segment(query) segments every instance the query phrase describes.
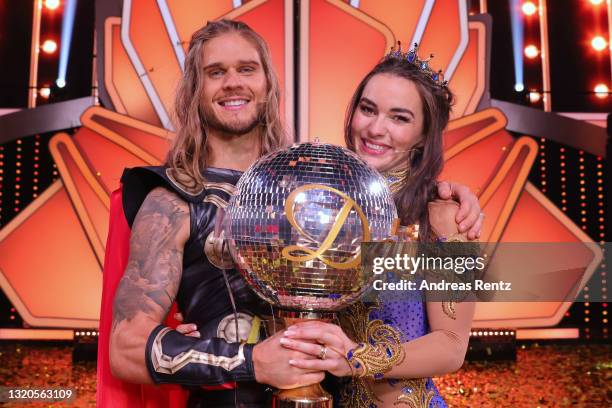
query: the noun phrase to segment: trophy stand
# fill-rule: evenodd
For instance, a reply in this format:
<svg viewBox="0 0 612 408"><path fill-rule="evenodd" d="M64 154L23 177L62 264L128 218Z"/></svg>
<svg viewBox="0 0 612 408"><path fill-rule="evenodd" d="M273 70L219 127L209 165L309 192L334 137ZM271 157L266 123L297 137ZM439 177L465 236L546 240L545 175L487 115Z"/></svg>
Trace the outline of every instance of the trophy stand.
<svg viewBox="0 0 612 408"><path fill-rule="evenodd" d="M272 403L272 408L332 408L333 404L333 397L328 392L324 390L320 383L300 387L292 389L278 390L274 393ZM326 322L332 322L335 318L335 314L328 312L320 312L292 311L280 309L275 309L275 316L283 322L282 327L285 329L296 323L312 320L316 320Z"/></svg>

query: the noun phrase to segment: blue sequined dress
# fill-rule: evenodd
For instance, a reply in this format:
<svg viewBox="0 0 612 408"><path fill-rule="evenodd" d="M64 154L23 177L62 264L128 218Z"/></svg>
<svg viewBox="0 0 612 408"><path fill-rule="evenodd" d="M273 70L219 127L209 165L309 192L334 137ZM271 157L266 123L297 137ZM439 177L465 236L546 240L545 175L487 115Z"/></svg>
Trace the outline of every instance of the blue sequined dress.
<svg viewBox="0 0 612 408"><path fill-rule="evenodd" d="M430 331L427 317L426 304L421 297L421 292L412 292L412 296L403 291L392 292L386 291L380 293L376 302L372 304L358 303L350 308L340 316L340 322L343 329L353 340L359 342L372 341L373 332L382 330L399 338L402 344L425 335ZM393 379L384 378L376 381L382 381L401 391L394 404L399 407L404 406L412 408L442 408L447 406L431 378ZM341 392L341 406L360 408L374 408L380 406L380 402L372 392L366 379L352 378L346 381Z"/></svg>

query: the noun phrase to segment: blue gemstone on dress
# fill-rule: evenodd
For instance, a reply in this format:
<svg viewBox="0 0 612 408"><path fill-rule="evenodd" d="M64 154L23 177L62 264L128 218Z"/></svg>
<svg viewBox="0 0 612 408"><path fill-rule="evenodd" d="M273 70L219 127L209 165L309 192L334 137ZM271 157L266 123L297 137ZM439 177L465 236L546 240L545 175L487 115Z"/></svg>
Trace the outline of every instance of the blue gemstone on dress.
<svg viewBox="0 0 612 408"><path fill-rule="evenodd" d="M352 360L353 356L353 350L349 350L347 354L347 358L350 360Z"/></svg>
<svg viewBox="0 0 612 408"><path fill-rule="evenodd" d="M356 368L360 368L361 366L361 364L357 362L357 363L354 364L355 369Z"/></svg>
<svg viewBox="0 0 612 408"><path fill-rule="evenodd" d="M421 70L423 70L427 69L427 62L422 62L421 65Z"/></svg>
<svg viewBox="0 0 612 408"><path fill-rule="evenodd" d="M413 62L414 62L416 55L417 54L416 53L412 52L412 51L408 53L407 58L408 62L412 63Z"/></svg>
<svg viewBox="0 0 612 408"><path fill-rule="evenodd" d="M397 379L388 379L387 381L389 385L394 386L400 381Z"/></svg>
<svg viewBox="0 0 612 408"><path fill-rule="evenodd" d="M383 378L383 374L381 373L377 373L373 375L374 379L378 380Z"/></svg>
<svg viewBox="0 0 612 408"><path fill-rule="evenodd" d="M438 74L434 74L432 77L433 81L437 81L438 79Z"/></svg>
<svg viewBox="0 0 612 408"><path fill-rule="evenodd" d="M386 348L386 352L388 357L392 357L393 354L391 350L389 349L391 348Z"/></svg>
<svg viewBox="0 0 612 408"><path fill-rule="evenodd" d="M403 387L402 390L402 392L408 394L410 394L414 391L409 387Z"/></svg>

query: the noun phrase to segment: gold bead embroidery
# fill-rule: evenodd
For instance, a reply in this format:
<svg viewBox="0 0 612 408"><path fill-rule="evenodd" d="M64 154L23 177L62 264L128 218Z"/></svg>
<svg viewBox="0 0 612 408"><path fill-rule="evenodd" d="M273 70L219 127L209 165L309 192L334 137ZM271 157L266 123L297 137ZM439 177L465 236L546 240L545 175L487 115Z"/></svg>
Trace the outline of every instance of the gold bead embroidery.
<svg viewBox="0 0 612 408"><path fill-rule="evenodd" d="M423 378L416 379L401 380L400 384L402 388L402 393L397 398L393 405L406 405L410 408L429 408L434 395L434 391L426 389L427 379Z"/></svg>
<svg viewBox="0 0 612 408"><path fill-rule="evenodd" d="M390 326L383 324L382 320L371 320L367 327L367 336L365 341L361 343L354 349L350 351L347 357L349 361L357 371L359 377L364 377L371 376L375 379L381 379L383 374L391 370L395 365L400 364L403 360L404 355L399 332Z"/></svg>
<svg viewBox="0 0 612 408"><path fill-rule="evenodd" d="M456 312L455 305L456 307L456 302L452 301L448 301L446 302L442 302L442 309L445 314L450 318L454 320L456 320Z"/></svg>
<svg viewBox="0 0 612 408"><path fill-rule="evenodd" d="M393 170L382 173L383 177L387 180L387 184L391 192L394 193L398 192L406 183L408 178L409 172L409 167L405 167L407 168L397 170Z"/></svg>

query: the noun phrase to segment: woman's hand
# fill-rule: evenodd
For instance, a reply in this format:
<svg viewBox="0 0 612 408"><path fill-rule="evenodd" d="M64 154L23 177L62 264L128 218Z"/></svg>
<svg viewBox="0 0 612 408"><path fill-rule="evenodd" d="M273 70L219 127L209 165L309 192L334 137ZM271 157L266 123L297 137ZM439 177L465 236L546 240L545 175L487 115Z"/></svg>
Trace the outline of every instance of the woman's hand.
<svg viewBox="0 0 612 408"><path fill-rule="evenodd" d="M201 336L195 324L179 324L175 330L180 333L187 336L192 337L200 338ZM174 319L182 323L184 319L181 313L179 312L174 314Z"/></svg>
<svg viewBox="0 0 612 408"><path fill-rule="evenodd" d="M336 376L352 376L353 372L346 357L348 351L355 348L357 344L348 338L339 326L332 324L319 321L310 321L296 324L291 326L285 331L284 336L280 341L284 347L309 354L317 359L296 359L289 362L292 366L305 369L319 371L327 371Z"/></svg>
<svg viewBox="0 0 612 408"><path fill-rule="evenodd" d="M484 215L481 211L480 205L477 197L467 186L457 183L445 181L438 182L438 194L441 199L447 200L452 199L458 201L460 205L460 209L457 213L455 221L458 225L459 233L467 232L467 238L471 240L479 238L480 236L484 219Z"/></svg>

